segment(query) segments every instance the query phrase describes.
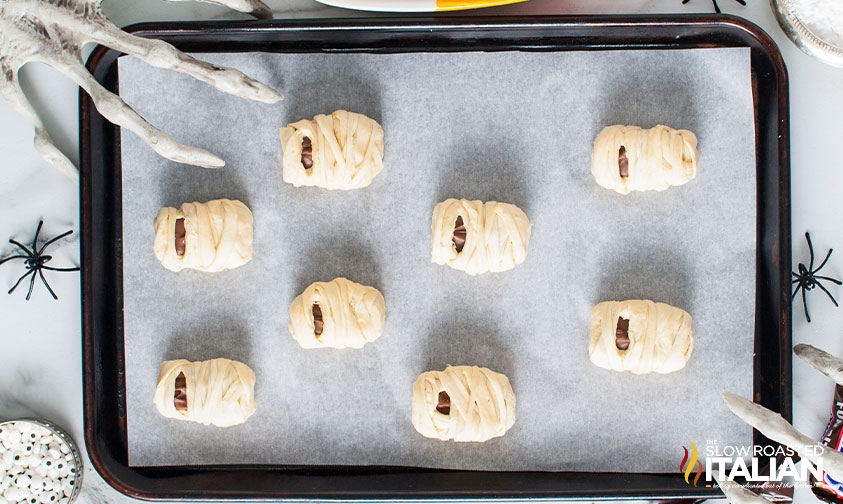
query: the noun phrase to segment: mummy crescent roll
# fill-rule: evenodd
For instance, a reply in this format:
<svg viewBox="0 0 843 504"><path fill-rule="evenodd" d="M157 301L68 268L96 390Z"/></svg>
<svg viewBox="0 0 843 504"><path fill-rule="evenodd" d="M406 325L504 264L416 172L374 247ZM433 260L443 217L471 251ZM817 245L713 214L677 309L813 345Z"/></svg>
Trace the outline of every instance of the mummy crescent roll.
<svg viewBox="0 0 843 504"><path fill-rule="evenodd" d="M295 186L316 186L328 189L350 190L368 186L383 168L383 154L384 146L383 129L376 121L364 115L339 109L330 115L317 115L311 120L304 119L281 128L280 135L283 153L282 164L282 180Z"/></svg>
<svg viewBox="0 0 843 504"><path fill-rule="evenodd" d="M422 436L445 441L452 439L457 442L483 442L503 435L514 425L516 400L508 378L502 374L478 366L449 366L443 371L428 371L419 376L413 386L412 411L412 424Z"/></svg>
<svg viewBox="0 0 843 504"><path fill-rule="evenodd" d="M154 251L157 258L165 268L177 272L186 268L209 272L216 272L241 266L251 261L253 246L253 217L251 211L239 200L219 199L201 203L185 203L178 209L170 207L161 208L154 222L155 232Z"/></svg>
<svg viewBox="0 0 843 504"><path fill-rule="evenodd" d="M597 366L616 371L630 371L636 374L643 374L653 372L664 374L676 371L684 367L692 354L694 342L692 318L686 311L663 303L657 303L647 300L629 300L620 302L610 301L601 303L592 308L589 347L590 360Z"/></svg>
<svg viewBox="0 0 843 504"><path fill-rule="evenodd" d="M488 272L502 272L512 269L526 259L531 232L531 224L525 213L515 205L491 201L483 203L477 200L449 199L436 205L432 218L432 262L463 271L470 275L476 275Z"/></svg>
<svg viewBox="0 0 843 504"><path fill-rule="evenodd" d="M290 320L288 328L294 339L305 349L322 348L361 348L366 344L379 338L383 331L385 322L385 301L383 295L375 288L359 284L343 278L337 278L329 282L316 282L307 287L304 292L295 298L289 308Z"/></svg>
<svg viewBox="0 0 843 504"><path fill-rule="evenodd" d="M671 186L683 185L695 177L698 165L697 140L695 134L687 130L677 130L660 124L648 130L635 126L613 125L603 129L594 141L591 164L591 171L599 185L622 194L627 194L631 191L665 190Z"/></svg>
<svg viewBox="0 0 843 504"><path fill-rule="evenodd" d="M160 414L169 418L222 427L227 427L244 423L257 409L254 391L256 378L254 372L242 362L221 358L204 361L192 362L182 359L163 362L160 366L158 381L154 396L154 403Z"/></svg>

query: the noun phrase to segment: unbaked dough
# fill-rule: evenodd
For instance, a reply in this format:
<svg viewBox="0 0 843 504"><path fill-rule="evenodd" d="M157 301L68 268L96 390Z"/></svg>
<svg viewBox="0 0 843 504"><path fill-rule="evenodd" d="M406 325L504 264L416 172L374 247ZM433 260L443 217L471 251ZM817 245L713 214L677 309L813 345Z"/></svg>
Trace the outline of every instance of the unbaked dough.
<svg viewBox="0 0 843 504"><path fill-rule="evenodd" d="M164 417L222 427L227 427L244 423L257 409L254 391L256 378L254 372L243 363L223 358L218 358L205 361L192 362L182 359L163 362L160 366L158 381L154 396L154 405ZM186 409L182 410L177 409L174 399L176 392L176 381L183 372L186 387Z"/></svg>
<svg viewBox="0 0 843 504"><path fill-rule="evenodd" d="M383 152L384 148L383 129L376 121L364 115L343 110L338 110L329 115L319 114L311 120L304 119L281 128L280 135L283 153L282 164L283 180L295 186L316 186L328 189L349 190L368 186L383 168ZM305 163L312 165L306 168ZM303 158L303 149L306 154Z"/></svg>
<svg viewBox="0 0 843 504"><path fill-rule="evenodd" d="M683 185L696 176L698 166L697 139L693 132L686 130L678 130L661 125L645 130L636 126L614 125L603 129L595 140L592 155L591 170L598 184L622 194L627 194L631 191L665 190L671 186Z"/></svg>
<svg viewBox="0 0 843 504"><path fill-rule="evenodd" d="M592 308L589 347L590 360L598 366L615 371L630 371L636 374L643 374L653 372L664 374L683 369L693 352L694 336L692 318L686 311L663 303L655 303L649 300L628 300L620 302L614 301L603 302ZM619 323L628 327L618 330Z"/></svg>
<svg viewBox="0 0 843 504"><path fill-rule="evenodd" d="M385 301L383 295L376 288L359 284L344 278L337 278L329 282L316 282L307 287L304 292L295 298L289 308L290 319L288 328L294 339L305 349L320 348L362 348L366 343L374 341L380 337L383 331L385 322Z"/></svg>
<svg viewBox="0 0 843 504"><path fill-rule="evenodd" d="M432 262L449 266L473 275L489 272L500 272L509 270L522 263L526 259L531 232L531 224L525 213L515 205L491 201L484 203L478 200L448 199L436 205L432 218ZM465 226L459 242L455 237L455 230L460 222Z"/></svg>
<svg viewBox="0 0 843 504"><path fill-rule="evenodd" d="M154 248L155 255L165 268L177 272L186 268L209 272L216 272L241 266L251 261L253 249L253 216L247 206L238 200L220 199L201 203L184 203L180 208L166 207L159 210L154 222L155 231ZM176 246L176 228L181 218L184 229L184 250L181 256Z"/></svg>
<svg viewBox="0 0 843 504"><path fill-rule="evenodd" d="M487 368L474 366L449 366L443 371L428 371L419 376L413 386L412 411L412 424L422 436L445 441L451 439L458 442L483 442L503 435L514 425L516 400L508 378Z"/></svg>

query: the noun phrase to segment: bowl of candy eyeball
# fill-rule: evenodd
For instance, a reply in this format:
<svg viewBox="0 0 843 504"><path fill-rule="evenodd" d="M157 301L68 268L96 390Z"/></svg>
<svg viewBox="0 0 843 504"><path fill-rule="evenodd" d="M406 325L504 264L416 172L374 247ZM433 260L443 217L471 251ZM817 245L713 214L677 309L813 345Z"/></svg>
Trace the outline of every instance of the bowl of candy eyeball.
<svg viewBox="0 0 843 504"><path fill-rule="evenodd" d="M75 501L80 491L82 476L82 461L70 435L52 423L35 419L22 419L0 423L0 504L70 504Z"/></svg>

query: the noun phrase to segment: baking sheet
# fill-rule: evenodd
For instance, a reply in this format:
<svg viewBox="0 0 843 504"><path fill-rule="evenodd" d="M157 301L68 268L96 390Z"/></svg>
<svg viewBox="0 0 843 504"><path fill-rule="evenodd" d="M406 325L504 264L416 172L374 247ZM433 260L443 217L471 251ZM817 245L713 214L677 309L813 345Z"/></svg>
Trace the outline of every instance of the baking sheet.
<svg viewBox="0 0 843 504"><path fill-rule="evenodd" d="M400 465L493 470L552 470L676 472L687 442L751 445L751 430L728 411L719 396L723 389L751 397L754 326L756 213L754 132L748 48L548 53L294 54L201 54L200 59L236 67L286 93L286 100L271 106L233 98L196 81L122 57L119 64L121 96L150 121L184 141L223 156L228 166L216 171L179 165L160 158L129 131L122 136L124 304L129 457L130 465L233 464L238 463ZM293 187L281 181L278 126L339 108L357 111L377 119L385 129L385 168L369 188L347 192ZM445 443L420 437L410 423L411 385L418 374L450 364L484 365L509 376L517 397L517 422L505 436L482 444ZM601 300L647 298L681 307L693 314L697 340L687 368L671 375L624 375L595 367L587 357L590 308ZM474 277L430 262L430 219L434 204L451 196L518 204L532 220L533 232L527 261L510 272ZM242 199L256 218L254 259L244 267L222 273L168 272L154 258L152 222L159 207L222 197ZM589 169L592 141L603 126L620 123L649 127L661 123L694 131L700 139L700 172L690 184L663 192L620 195L595 185ZM258 411L244 425L223 429L164 419L151 403L160 361L178 358L197 360L215 357L239 359L256 370ZM387 321L383 337L361 350L302 350L287 333L288 303L310 283L338 276L377 287L386 295Z"/></svg>

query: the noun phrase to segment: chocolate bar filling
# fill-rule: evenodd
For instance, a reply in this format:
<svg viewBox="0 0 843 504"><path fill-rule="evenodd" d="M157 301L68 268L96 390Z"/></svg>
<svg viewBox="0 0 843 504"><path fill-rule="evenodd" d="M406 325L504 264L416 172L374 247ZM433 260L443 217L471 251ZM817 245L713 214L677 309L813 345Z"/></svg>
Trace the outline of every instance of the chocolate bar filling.
<svg viewBox="0 0 843 504"><path fill-rule="evenodd" d="M323 331L324 325L321 308L318 304L314 303L312 307L312 310L314 322L314 334L319 337Z"/></svg>
<svg viewBox="0 0 843 504"><path fill-rule="evenodd" d="M440 413L446 415L450 415L450 398L446 391L440 391L438 395L438 403L435 409Z"/></svg>
<svg viewBox="0 0 843 504"><path fill-rule="evenodd" d="M619 150L619 173L620 177L625 178L629 177L628 168L628 159L627 159L625 146L621 146Z"/></svg>
<svg viewBox="0 0 843 504"><path fill-rule="evenodd" d="M463 250L466 240L466 229L462 217L458 216L455 222L455 226L452 240L456 249L457 253L459 253Z"/></svg>
<svg viewBox="0 0 843 504"><path fill-rule="evenodd" d="M301 161L305 169L309 169L313 166L312 151L312 143L310 137L304 137L302 141L302 146Z"/></svg>
<svg viewBox="0 0 843 504"><path fill-rule="evenodd" d="M188 408L186 390L186 377L182 371L177 377L175 381L174 403L175 409L181 412L186 412Z"/></svg>
<svg viewBox="0 0 843 504"><path fill-rule="evenodd" d="M178 218L175 223L175 247L177 255L181 257L185 254L186 244L185 238L186 234L184 218Z"/></svg>
<svg viewBox="0 0 843 504"><path fill-rule="evenodd" d="M619 316L616 329L616 347L620 350L625 350L630 346L630 341L628 333L629 325L629 320Z"/></svg>

